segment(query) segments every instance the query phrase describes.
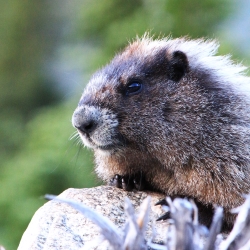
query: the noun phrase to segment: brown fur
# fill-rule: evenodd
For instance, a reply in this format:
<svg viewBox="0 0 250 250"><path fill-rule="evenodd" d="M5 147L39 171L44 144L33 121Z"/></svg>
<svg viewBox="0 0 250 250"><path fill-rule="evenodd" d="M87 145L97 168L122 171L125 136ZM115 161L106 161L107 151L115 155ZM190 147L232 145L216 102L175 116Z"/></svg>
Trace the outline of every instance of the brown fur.
<svg viewBox="0 0 250 250"><path fill-rule="evenodd" d="M105 67L96 73L92 78L82 96L72 120L73 124L78 130L84 144L94 150L96 162L96 171L101 178L107 181L112 178L115 174L124 175L142 174L153 190L161 191L167 195L178 195L191 197L205 205L220 205L226 210L226 223L232 224L234 217L230 215L229 210L242 204L243 200L242 194L249 193L250 184L249 179L250 156L249 148L250 130L249 103L247 98L233 85L241 82L244 86L249 82L249 78L245 77L240 73L244 68L231 62L227 57L214 56L217 46L213 41L179 39L154 41L148 38L144 38L134 42L118 55ZM142 88L139 93L126 94L129 86L133 82L141 84Z"/></svg>

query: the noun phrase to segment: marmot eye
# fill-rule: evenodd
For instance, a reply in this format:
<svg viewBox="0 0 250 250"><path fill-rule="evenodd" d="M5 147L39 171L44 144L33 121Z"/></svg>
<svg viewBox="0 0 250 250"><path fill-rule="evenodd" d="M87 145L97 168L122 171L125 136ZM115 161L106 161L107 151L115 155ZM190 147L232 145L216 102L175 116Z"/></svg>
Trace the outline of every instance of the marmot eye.
<svg viewBox="0 0 250 250"><path fill-rule="evenodd" d="M137 94L142 90L142 84L139 82L133 82L129 84L128 84L126 88L126 95L130 95Z"/></svg>

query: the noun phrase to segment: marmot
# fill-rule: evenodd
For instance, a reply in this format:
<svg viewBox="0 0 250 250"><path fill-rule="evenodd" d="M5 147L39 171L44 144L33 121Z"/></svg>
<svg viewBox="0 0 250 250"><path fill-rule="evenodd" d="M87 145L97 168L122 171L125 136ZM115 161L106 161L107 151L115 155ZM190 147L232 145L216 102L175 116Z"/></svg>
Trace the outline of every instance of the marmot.
<svg viewBox="0 0 250 250"><path fill-rule="evenodd" d="M230 209L241 205L244 199L243 195L250 192L250 118L249 101L245 94L250 80L243 73L246 67L232 62L229 56L215 56L218 46L217 42L203 39L191 40L184 38L155 40L146 36L132 42L107 65L95 73L88 84L73 115L72 121L73 125L77 129L84 144L94 150L97 175L107 182L111 179L111 184L128 190L134 188L141 189L145 187L172 196L190 197L206 207L217 205L223 207L225 212L225 222L229 225L233 224L234 216L229 213Z"/></svg>

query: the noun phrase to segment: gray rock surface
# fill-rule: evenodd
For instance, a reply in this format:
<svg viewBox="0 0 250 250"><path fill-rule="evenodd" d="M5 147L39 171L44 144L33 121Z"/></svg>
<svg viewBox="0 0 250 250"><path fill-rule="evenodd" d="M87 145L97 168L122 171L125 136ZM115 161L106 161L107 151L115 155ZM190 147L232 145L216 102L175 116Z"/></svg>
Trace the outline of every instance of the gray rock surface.
<svg viewBox="0 0 250 250"><path fill-rule="evenodd" d="M68 205L54 201L49 201L36 212L22 237L18 250L26 250L30 249L35 250L47 249L52 250L65 249L69 250L86 249L110 249L107 241L103 240L99 232L99 228L83 215ZM119 228L123 228L126 221L126 217L124 213L124 200L127 196L131 201L136 211L144 199L149 195L151 196L151 207L150 218L146 235L147 240L152 236L152 226L154 226L158 241L166 239L167 222L156 222L156 220L163 212L160 206L153 206L156 202L165 196L156 193L146 192L128 192L109 186L98 186L100 187L81 189L69 189L63 192L59 197L71 199L84 204L108 218Z"/></svg>

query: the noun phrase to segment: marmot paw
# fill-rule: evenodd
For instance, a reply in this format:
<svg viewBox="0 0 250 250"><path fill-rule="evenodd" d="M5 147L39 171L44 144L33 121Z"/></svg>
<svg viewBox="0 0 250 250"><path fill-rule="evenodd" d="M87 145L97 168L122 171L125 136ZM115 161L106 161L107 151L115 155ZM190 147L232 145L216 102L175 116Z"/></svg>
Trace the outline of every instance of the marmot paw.
<svg viewBox="0 0 250 250"><path fill-rule="evenodd" d="M135 175L128 175L122 176L117 174L110 180L109 184L110 186L114 186L118 188L120 188L126 191L130 191L134 189L137 190L144 190L145 188L145 181L141 174Z"/></svg>

